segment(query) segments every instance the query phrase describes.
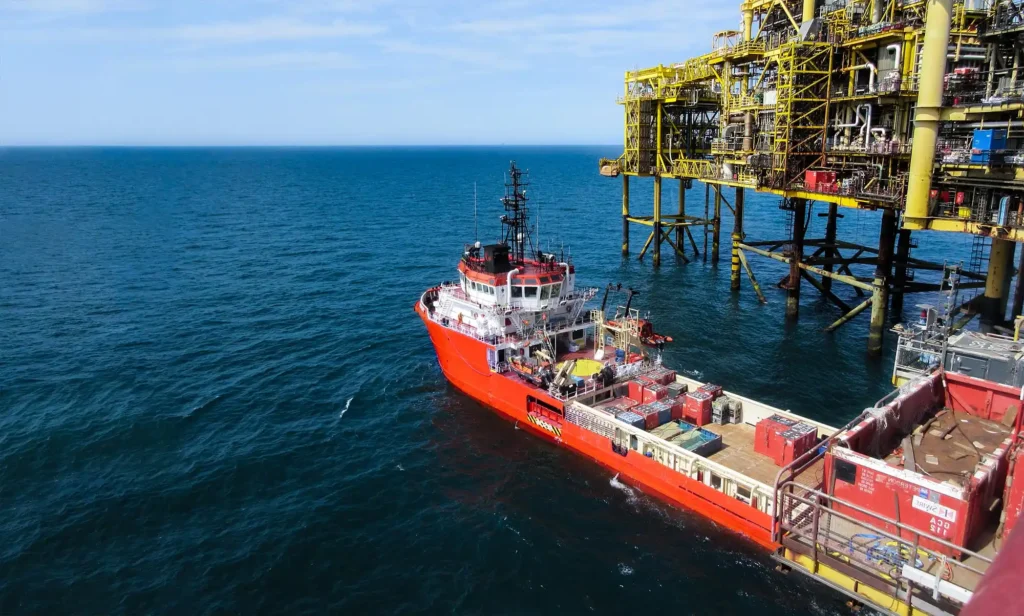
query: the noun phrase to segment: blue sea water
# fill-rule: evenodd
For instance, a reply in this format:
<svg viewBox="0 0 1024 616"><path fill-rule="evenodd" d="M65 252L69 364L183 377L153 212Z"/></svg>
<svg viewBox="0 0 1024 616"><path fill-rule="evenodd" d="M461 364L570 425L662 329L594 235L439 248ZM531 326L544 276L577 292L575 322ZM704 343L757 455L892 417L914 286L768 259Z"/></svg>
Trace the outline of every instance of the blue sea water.
<svg viewBox="0 0 1024 616"><path fill-rule="evenodd" d="M880 361L865 357L867 315L832 335L821 331L840 314L805 285L800 322L784 323L783 265L759 259L751 261L770 300L762 307L747 285L730 295L726 216L721 265L685 264L668 255L661 270L620 256L620 182L598 176L596 159L619 151L609 148L216 149L0 149L0 614L653 613L844 614L841 596L775 570L771 561L756 545L690 512L661 504L588 461L520 432L446 384L412 305L424 288L452 277L463 242L473 240L474 183L477 189L481 240L497 235L504 172L511 158L529 170L545 247L570 250L583 284L618 282L641 290L638 301L674 342L665 362L741 393L838 426L888 391L893 341ZM785 222L776 198L749 195L746 222L749 240L781 238ZM922 233L915 257L966 260L971 246L962 237ZM841 239L876 243L879 214L847 211L839 226ZM650 182L632 182L634 212L650 211ZM703 210L703 186L688 193L689 211ZM674 185L666 182L665 203L675 203ZM824 222L812 215L812 235L820 235ZM634 254L646 239L633 227Z"/></svg>

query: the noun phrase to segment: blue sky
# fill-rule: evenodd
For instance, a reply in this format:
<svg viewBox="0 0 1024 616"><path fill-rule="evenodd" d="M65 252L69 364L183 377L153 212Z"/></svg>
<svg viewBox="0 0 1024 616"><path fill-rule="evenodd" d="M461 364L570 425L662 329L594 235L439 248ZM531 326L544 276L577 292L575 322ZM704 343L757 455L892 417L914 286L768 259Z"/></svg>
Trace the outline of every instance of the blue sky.
<svg viewBox="0 0 1024 616"><path fill-rule="evenodd" d="M738 0L623 0L619 2L500 0L494 2L463 0L0 0L0 144L342 144L608 144L621 142L621 108L615 104L626 69L679 61L709 49L713 31L739 26Z"/></svg>

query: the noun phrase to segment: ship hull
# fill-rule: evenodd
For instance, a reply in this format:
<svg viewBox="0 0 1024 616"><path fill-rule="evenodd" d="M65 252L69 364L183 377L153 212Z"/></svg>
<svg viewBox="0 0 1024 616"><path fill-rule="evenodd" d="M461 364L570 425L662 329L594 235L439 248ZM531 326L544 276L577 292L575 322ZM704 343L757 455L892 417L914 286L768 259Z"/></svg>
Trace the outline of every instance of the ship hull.
<svg viewBox="0 0 1024 616"><path fill-rule="evenodd" d="M425 323L442 371L452 385L500 415L546 440L576 451L625 478L645 492L676 506L692 510L751 539L767 549L773 550L780 546L772 541L771 517L742 502L731 498L703 483L674 471L654 460L632 451L624 456L614 451L611 440L572 424L529 412L531 397L562 411L561 402L521 381L491 371L486 359L487 344L443 326L430 319L422 305L417 303L415 309Z"/></svg>

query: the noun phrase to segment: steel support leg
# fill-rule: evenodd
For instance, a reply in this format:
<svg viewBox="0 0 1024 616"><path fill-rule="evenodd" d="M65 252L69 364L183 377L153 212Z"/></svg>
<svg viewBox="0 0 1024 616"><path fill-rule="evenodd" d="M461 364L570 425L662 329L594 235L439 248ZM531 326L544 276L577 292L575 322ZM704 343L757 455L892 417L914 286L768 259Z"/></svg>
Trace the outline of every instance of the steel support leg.
<svg viewBox="0 0 1024 616"><path fill-rule="evenodd" d="M837 226L838 204L829 204L826 226L825 238L827 246L826 248L825 257L830 260L836 257L836 249L835 245L837 232ZM832 286L832 279L824 276L821 282L826 291L831 292ZM825 271L833 272L833 265L830 261L824 267Z"/></svg>
<svg viewBox="0 0 1024 616"><path fill-rule="evenodd" d="M712 245L712 264L716 265L719 263L720 253L721 212L721 205L722 201L721 194L721 187L716 185L715 189L714 209Z"/></svg>
<svg viewBox="0 0 1024 616"><path fill-rule="evenodd" d="M731 289L737 292L740 288L741 274L740 251L739 246L743 239L744 190L737 187L735 197L735 209L734 226L732 236L731 267Z"/></svg>
<svg viewBox="0 0 1024 616"><path fill-rule="evenodd" d="M995 326L1003 324L1009 295L1009 283L1011 279L1013 266L1013 256L1015 244L1010 241L993 238L990 251L984 298L981 313L980 330L987 333L992 331Z"/></svg>
<svg viewBox="0 0 1024 616"><path fill-rule="evenodd" d="M887 315L889 288L891 278L896 226L896 214L894 210L883 209L879 240L879 248L878 259L873 282L871 313L868 341L868 354L880 354L882 350L884 328Z"/></svg>
<svg viewBox="0 0 1024 616"><path fill-rule="evenodd" d="M629 252L629 188L629 176L623 173L622 204L622 256L628 256Z"/></svg>
<svg viewBox="0 0 1024 616"><path fill-rule="evenodd" d="M661 249L662 239L661 216L662 179L660 175L654 176L654 203L653 226L653 256L652 263L655 268L660 267L661 263Z"/></svg>
<svg viewBox="0 0 1024 616"><path fill-rule="evenodd" d="M898 232L898 237L895 266L895 273L891 301L891 311L899 317L903 310L905 289L908 282L907 275L908 266L907 261L910 255L911 231L906 229L900 229Z"/></svg>
<svg viewBox="0 0 1024 616"><path fill-rule="evenodd" d="M794 213L794 219L790 268L786 309L786 318L796 320L799 315L799 307L801 278L799 264L803 259L803 246L805 231L806 209L806 199L793 199Z"/></svg>

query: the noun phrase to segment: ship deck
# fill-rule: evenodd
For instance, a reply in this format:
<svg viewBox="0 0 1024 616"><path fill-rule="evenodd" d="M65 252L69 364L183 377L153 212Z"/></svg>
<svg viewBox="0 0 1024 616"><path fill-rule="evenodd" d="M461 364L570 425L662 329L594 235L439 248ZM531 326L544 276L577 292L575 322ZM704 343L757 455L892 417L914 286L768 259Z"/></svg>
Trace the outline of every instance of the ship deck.
<svg viewBox="0 0 1024 616"><path fill-rule="evenodd" d="M711 460L768 486L773 486L780 468L770 457L756 452L754 448L755 426L743 423L738 424L708 424L701 427L706 430L722 436L723 448L707 457ZM816 488L823 481L824 460L820 458L796 478L796 482L807 487ZM683 433L673 422L654 429L649 432L672 443Z"/></svg>
<svg viewBox="0 0 1024 616"><path fill-rule="evenodd" d="M913 444L915 463L919 470L960 486L965 486L964 477L970 477L982 461L984 456L992 456L1010 434L1012 430L1003 424L945 408L927 423L927 429L920 436L920 441ZM904 453L900 447L883 458L890 465L901 467Z"/></svg>

